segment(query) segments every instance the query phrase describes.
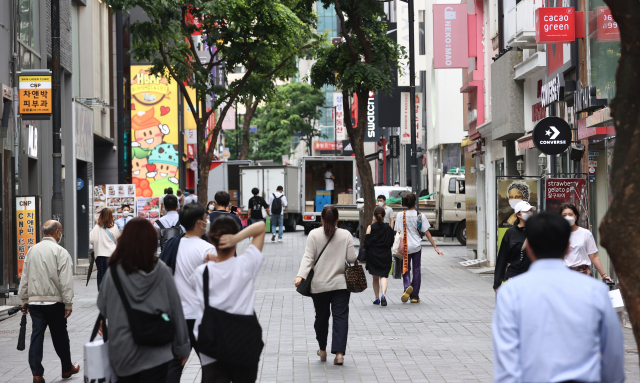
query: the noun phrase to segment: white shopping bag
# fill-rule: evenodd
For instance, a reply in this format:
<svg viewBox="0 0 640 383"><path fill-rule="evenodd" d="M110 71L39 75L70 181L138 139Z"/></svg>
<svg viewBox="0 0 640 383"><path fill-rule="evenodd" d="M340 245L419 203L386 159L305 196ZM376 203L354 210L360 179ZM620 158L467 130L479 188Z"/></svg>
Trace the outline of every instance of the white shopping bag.
<svg viewBox="0 0 640 383"><path fill-rule="evenodd" d="M613 308L618 312L623 311L624 309L624 303L619 289L615 289L617 290L613 290L609 291L609 295Z"/></svg>
<svg viewBox="0 0 640 383"><path fill-rule="evenodd" d="M84 345L84 381L87 383L116 383L117 377L112 368L109 359L108 343L106 325L103 328L103 334L104 338L96 338L100 322L103 317L99 317L91 337L91 340Z"/></svg>

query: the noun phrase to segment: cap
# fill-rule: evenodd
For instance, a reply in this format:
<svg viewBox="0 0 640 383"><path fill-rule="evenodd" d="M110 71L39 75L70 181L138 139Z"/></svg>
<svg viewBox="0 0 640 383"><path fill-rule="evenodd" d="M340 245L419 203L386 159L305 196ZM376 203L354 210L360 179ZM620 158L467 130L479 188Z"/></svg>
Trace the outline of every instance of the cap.
<svg viewBox="0 0 640 383"><path fill-rule="evenodd" d="M516 205L514 209L516 215L517 214L521 212L534 211L538 210L537 209L529 204L530 203L526 201L522 201L517 204Z"/></svg>

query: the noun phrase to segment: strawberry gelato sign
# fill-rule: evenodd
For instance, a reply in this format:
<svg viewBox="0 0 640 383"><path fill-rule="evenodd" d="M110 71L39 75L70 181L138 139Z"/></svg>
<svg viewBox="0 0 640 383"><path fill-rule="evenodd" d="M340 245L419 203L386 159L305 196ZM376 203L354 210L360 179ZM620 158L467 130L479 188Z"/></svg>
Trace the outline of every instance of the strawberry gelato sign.
<svg viewBox="0 0 640 383"><path fill-rule="evenodd" d="M467 68L469 64L468 55L468 37L467 4L437 4L433 6L434 69Z"/></svg>
<svg viewBox="0 0 640 383"><path fill-rule="evenodd" d="M177 86L175 82L169 83L168 78L151 75L146 66L132 66L131 92L132 98L131 110L132 158L132 180L136 188L136 196L146 198L165 195L164 189L170 187L177 191L179 179L178 123Z"/></svg>
<svg viewBox="0 0 640 383"><path fill-rule="evenodd" d="M536 39L536 44L543 44L570 43L576 41L576 33L575 10L573 7L544 7L535 9Z"/></svg>

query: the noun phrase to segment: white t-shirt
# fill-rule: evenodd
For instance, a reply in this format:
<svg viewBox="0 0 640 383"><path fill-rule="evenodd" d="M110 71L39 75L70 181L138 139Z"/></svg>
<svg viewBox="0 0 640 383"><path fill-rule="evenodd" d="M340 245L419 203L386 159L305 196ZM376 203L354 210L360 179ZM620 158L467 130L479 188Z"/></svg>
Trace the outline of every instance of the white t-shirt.
<svg viewBox="0 0 640 383"><path fill-rule="evenodd" d="M409 210L407 211L398 213L396 218L394 227L396 232L404 233L403 226L403 215L407 213L406 223L407 221L407 239L408 253L410 254L415 253L421 250L421 240L417 225L418 221L417 210ZM426 217L421 212L422 220L422 232L426 232L431 227Z"/></svg>
<svg viewBox="0 0 640 383"><path fill-rule="evenodd" d="M208 253L217 254L215 247L211 244L198 237L189 237L181 239L176 258L176 264L174 278L177 290L181 299L183 311L185 319L196 319L197 313L198 298L190 283L190 279L198 267L204 264L204 259Z"/></svg>
<svg viewBox="0 0 640 383"><path fill-rule="evenodd" d="M184 204L186 205L186 204L198 202L198 200L197 195L193 194L189 194L184 200Z"/></svg>
<svg viewBox="0 0 640 383"><path fill-rule="evenodd" d="M391 207L387 206L384 207L385 211L385 216L383 220L383 222L389 224L393 214L393 210Z"/></svg>
<svg viewBox="0 0 640 383"><path fill-rule="evenodd" d="M598 248L592 234L589 230L579 227L576 231L572 231L570 238L570 252L564 257L565 264L569 267L584 265L591 265L591 261L588 254L593 254L598 252Z"/></svg>
<svg viewBox="0 0 640 383"><path fill-rule="evenodd" d="M254 246L250 245L243 254L218 263L210 262L197 268L190 279L191 285L197 297L197 314L193 332L196 339L198 338L198 331L204 312L203 275L206 266L209 270L209 306L232 314L243 315L252 315L254 311L255 293L254 282L264 258L263 254ZM215 362L215 359L200 353L201 365L205 365Z"/></svg>
<svg viewBox="0 0 640 383"><path fill-rule="evenodd" d="M332 172L331 171L327 171L324 175L325 181L325 190L334 190L334 180L330 177L332 176Z"/></svg>

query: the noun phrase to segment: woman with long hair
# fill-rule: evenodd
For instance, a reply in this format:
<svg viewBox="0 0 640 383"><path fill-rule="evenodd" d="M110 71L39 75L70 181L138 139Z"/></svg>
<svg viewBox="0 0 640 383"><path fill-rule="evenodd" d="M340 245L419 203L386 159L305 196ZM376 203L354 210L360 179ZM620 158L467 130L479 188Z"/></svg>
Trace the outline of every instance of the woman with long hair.
<svg viewBox="0 0 640 383"><path fill-rule="evenodd" d="M125 227L116 249L109 261L109 267L104 276L103 284L98 296L97 305L101 314L107 321L109 340L109 355L110 363L118 377L118 383L165 382L169 363L176 357L182 359L183 366L189 356L190 346L188 331L181 304L171 269L156 258L157 240L157 231L147 219L138 217L131 220ZM164 320L172 323L176 334L166 344L154 346L137 344L134 338L124 299L126 299L133 310L150 314L162 313ZM119 293L116 282L121 285L123 296ZM141 317L136 320L142 320L146 317ZM113 273L117 273L116 280Z"/></svg>
<svg viewBox="0 0 640 383"><path fill-rule="evenodd" d="M385 223L385 216L386 212L384 207L379 206L374 209L374 218L373 222L367 229L364 244L364 248L366 252L366 268L372 276L373 280L373 288L376 299L373 304L381 304L381 306L387 306L387 301L385 296L387 288L387 278L391 269L392 259L391 247L394 241L395 233L389 224ZM380 285L382 285L382 297L379 296Z"/></svg>
<svg viewBox="0 0 640 383"><path fill-rule="evenodd" d="M100 288L101 282L108 266L109 258L115 250L119 236L120 237L121 233L115 223L111 208L104 208L100 213L97 223L91 231L89 239L94 251L95 261L97 269L97 281L98 291Z"/></svg>
<svg viewBox="0 0 640 383"><path fill-rule="evenodd" d="M355 262L357 257L354 248L352 234L348 231L337 227L339 217L337 208L332 205L326 205L323 209L321 215L322 227L312 230L309 234L306 247L297 276L294 283L296 287L307 277L311 269L314 268L314 274L311 284L311 292L316 314L314 327L319 345L318 355L322 361L326 361L327 354L326 350L329 324L329 317L333 314L332 353L336 355L334 365L343 365L348 333L348 320L350 293L347 289L345 274L345 261L350 263Z"/></svg>

